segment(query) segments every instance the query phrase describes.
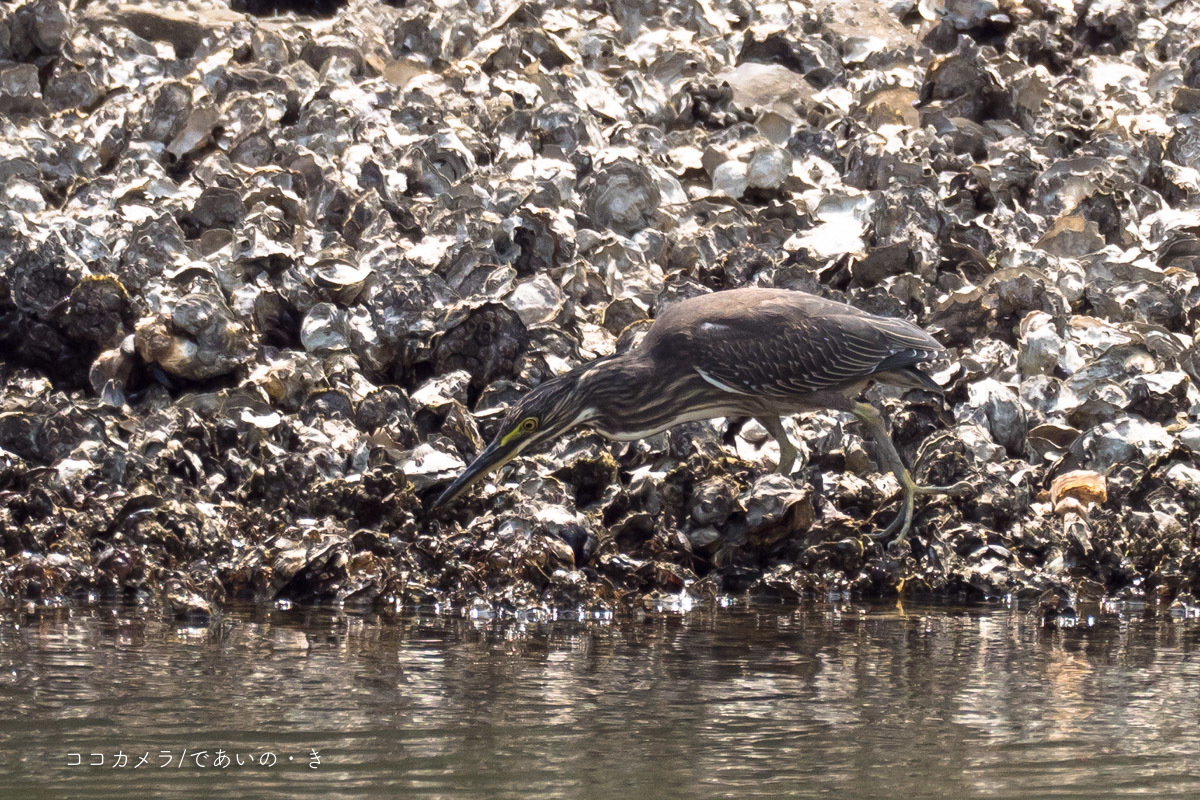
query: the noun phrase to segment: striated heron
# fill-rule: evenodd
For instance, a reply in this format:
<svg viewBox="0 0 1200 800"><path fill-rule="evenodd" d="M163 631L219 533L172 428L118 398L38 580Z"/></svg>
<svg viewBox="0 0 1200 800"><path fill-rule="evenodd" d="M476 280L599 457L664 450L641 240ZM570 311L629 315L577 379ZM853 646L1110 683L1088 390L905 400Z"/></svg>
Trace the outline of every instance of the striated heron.
<svg viewBox="0 0 1200 800"><path fill-rule="evenodd" d="M908 321L865 313L851 306L798 291L752 288L723 291L684 300L666 309L636 346L620 354L598 358L537 386L510 409L493 440L435 502L435 507L451 501L482 476L531 447L584 425L615 440L636 440L685 422L721 417L754 417L780 444L779 473L790 473L797 451L783 429L781 416L826 408L851 413L867 427L878 446L880 460L899 480L903 494L903 508L881 537L897 532L902 540L910 529L917 494L962 494L967 484L939 487L917 485L892 443L877 409L856 399L870 381L940 391L915 365L936 357L945 349L927 333Z"/></svg>

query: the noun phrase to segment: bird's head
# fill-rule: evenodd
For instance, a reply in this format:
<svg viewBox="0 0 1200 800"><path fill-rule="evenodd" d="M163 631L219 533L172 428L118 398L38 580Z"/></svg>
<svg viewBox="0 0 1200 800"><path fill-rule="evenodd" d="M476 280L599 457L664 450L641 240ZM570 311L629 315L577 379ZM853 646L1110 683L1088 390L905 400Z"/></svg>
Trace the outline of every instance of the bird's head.
<svg viewBox="0 0 1200 800"><path fill-rule="evenodd" d="M528 448L557 438L587 421L595 411L587 405L581 390L581 370L575 370L542 383L522 398L508 411L494 439L441 495L434 504L434 509L453 500L476 481L509 461Z"/></svg>

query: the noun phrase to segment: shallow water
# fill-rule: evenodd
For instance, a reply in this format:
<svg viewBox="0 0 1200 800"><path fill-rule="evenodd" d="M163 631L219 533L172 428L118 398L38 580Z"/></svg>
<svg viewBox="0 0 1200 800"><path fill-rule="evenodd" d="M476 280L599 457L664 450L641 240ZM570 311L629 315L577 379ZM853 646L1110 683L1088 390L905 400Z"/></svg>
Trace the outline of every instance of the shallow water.
<svg viewBox="0 0 1200 800"><path fill-rule="evenodd" d="M184 627L154 612L106 609L0 619L0 797L320 797L509 798L905 797L990 798L1200 797L1200 624L1102 618L1089 628L1044 629L1030 613L1005 609L871 608L820 606L784 610L759 608L656 617L637 622L517 624L428 617L386 618L309 610L236 612L207 629ZM267 752L275 755L275 766L258 764ZM231 765L217 767L220 749Z"/></svg>

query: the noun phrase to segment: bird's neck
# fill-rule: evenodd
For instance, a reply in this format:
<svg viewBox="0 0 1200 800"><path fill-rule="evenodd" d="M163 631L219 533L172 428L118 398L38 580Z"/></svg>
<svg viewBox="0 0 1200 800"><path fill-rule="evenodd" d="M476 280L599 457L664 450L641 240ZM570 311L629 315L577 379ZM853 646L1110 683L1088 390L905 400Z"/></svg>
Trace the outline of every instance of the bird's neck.
<svg viewBox="0 0 1200 800"><path fill-rule="evenodd" d="M579 368L579 389L589 413L579 422L609 437L620 440L632 440L658 432L668 426L663 424L664 405L670 402L669 385L679 378L673 365L654 365L635 350L598 359Z"/></svg>
<svg viewBox="0 0 1200 800"><path fill-rule="evenodd" d="M652 391L656 382L653 370L646 365L645 360L628 352L598 358L577 368L578 389L590 407L605 412L613 408L626 406L630 397L641 397L642 393Z"/></svg>

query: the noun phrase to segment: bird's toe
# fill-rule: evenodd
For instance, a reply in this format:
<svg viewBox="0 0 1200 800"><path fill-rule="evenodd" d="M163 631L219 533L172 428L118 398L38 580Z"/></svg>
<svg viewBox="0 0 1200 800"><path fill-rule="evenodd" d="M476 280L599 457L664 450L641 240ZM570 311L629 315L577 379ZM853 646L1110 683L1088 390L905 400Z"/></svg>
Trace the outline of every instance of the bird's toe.
<svg viewBox="0 0 1200 800"><path fill-rule="evenodd" d="M913 487L914 493L920 495L932 495L963 496L969 493L972 488L970 482L965 480L946 486L929 486L917 485Z"/></svg>

